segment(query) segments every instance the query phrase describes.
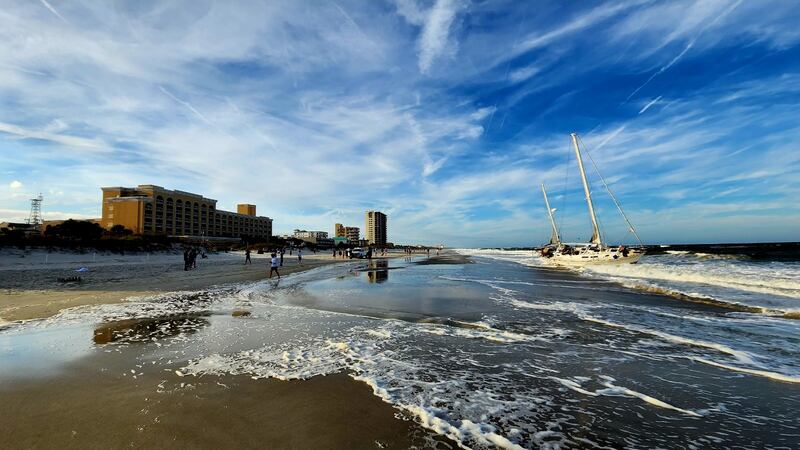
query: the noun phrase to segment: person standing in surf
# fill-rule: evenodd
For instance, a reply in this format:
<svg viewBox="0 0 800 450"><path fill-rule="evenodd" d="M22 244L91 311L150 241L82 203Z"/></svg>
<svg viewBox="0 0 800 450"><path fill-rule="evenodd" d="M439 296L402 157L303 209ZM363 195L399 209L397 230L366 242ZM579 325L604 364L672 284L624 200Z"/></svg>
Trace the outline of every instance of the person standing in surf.
<svg viewBox="0 0 800 450"><path fill-rule="evenodd" d="M297 250L298 264L298 265L302 266L302 251L303 250L299 249Z"/></svg>
<svg viewBox="0 0 800 450"><path fill-rule="evenodd" d="M273 252L271 255L271 266L268 278L272 278L273 271L276 274L279 279L280 275L278 270L279 266L280 263L276 253Z"/></svg>

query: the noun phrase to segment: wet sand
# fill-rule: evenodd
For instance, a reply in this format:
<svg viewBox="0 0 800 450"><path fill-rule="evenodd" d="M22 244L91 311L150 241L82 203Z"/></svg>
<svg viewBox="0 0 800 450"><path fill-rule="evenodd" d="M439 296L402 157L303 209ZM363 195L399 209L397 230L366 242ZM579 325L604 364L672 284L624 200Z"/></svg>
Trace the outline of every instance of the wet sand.
<svg viewBox="0 0 800 450"><path fill-rule="evenodd" d="M0 449L29 448L345 448L349 449L406 448L416 445L423 446L429 433L411 421L397 419L396 410L373 395L369 387L343 374L316 377L302 381L254 380L244 376L179 377L174 373L152 371L133 378L80 370L58 379L3 383L0 387Z"/></svg>
<svg viewBox="0 0 800 450"><path fill-rule="evenodd" d="M183 271L182 254L168 253L148 255L104 255L92 263L92 255L51 255L49 263L44 263L46 252L42 251L24 258L6 253L0 259L0 322L32 319L49 317L64 309L79 306L118 303L128 298L146 296L175 291L195 291L217 286L262 280L268 275L268 255L252 254L252 265L244 265L243 253L228 253L210 254L207 259L198 258L196 270ZM299 267L296 255L285 254L284 266L280 269L282 276L324 265L350 261L342 259L334 259L327 251L315 254L303 254L303 265ZM82 283L58 283L57 277L81 276ZM76 267L87 267L91 271L82 273L75 272ZM59 262L57 256L75 261ZM81 256L87 260L81 263Z"/></svg>

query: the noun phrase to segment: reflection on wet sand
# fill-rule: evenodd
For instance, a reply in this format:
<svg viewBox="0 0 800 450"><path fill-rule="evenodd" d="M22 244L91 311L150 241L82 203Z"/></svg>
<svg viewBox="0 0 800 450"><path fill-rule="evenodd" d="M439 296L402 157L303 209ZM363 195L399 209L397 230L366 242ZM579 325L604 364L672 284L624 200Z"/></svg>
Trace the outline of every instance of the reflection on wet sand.
<svg viewBox="0 0 800 450"><path fill-rule="evenodd" d="M367 270L367 276L369 283L382 283L388 280L388 260L373 260L375 261L370 261Z"/></svg>
<svg viewBox="0 0 800 450"><path fill-rule="evenodd" d="M125 320L101 324L95 328L93 336L94 343L100 345L119 341L130 342L147 342L158 339L185 333L193 333L208 325L208 321L202 317L194 316L171 316L158 318Z"/></svg>

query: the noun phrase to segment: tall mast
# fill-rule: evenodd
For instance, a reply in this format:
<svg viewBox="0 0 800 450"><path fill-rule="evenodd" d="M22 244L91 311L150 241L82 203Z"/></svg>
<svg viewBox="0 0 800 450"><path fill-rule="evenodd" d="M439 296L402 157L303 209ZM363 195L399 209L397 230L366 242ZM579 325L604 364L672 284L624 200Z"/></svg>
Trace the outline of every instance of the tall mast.
<svg viewBox="0 0 800 450"><path fill-rule="evenodd" d="M571 133L572 140L576 155L585 193L586 199L590 214L592 223L593 231L592 237L590 241L591 243L602 244L598 225L591 196L590 188L588 182L585 171L582 158L577 139L577 135L575 133Z"/></svg>
<svg viewBox="0 0 800 450"><path fill-rule="evenodd" d="M558 231L546 192L545 186L543 183L541 184L542 192L544 197L545 203L548 213L549 219L551 223L552 229L550 241L550 244L560 244L561 240Z"/></svg>

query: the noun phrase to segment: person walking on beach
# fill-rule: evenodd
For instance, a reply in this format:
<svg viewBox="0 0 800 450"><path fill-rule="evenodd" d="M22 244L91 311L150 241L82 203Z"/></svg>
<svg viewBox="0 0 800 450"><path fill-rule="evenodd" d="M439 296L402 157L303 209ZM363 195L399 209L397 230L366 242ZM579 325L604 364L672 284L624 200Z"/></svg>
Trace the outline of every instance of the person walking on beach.
<svg viewBox="0 0 800 450"><path fill-rule="evenodd" d="M183 253L184 265L184 271L188 271L190 267L190 253L188 248L185 248Z"/></svg>
<svg viewBox="0 0 800 450"><path fill-rule="evenodd" d="M283 266L283 262L284 258L285 248L282 248L280 251L280 264L281 268Z"/></svg>
<svg viewBox="0 0 800 450"><path fill-rule="evenodd" d="M336 250L334 247L333 252L333 258L335 259L337 255L336 254Z"/></svg>
<svg viewBox="0 0 800 450"><path fill-rule="evenodd" d="M271 260L270 262L271 266L268 278L272 278L273 271L276 274L279 279L280 275L278 270L279 266L279 260L276 253L273 252L271 255Z"/></svg>
<svg viewBox="0 0 800 450"><path fill-rule="evenodd" d="M249 247L247 249L246 247L245 254L246 259L245 261L245 265L250 264L252 264L251 257L251 251Z"/></svg>
<svg viewBox="0 0 800 450"><path fill-rule="evenodd" d="M301 249L298 249L297 252L298 261L298 265L302 266L302 253Z"/></svg>

